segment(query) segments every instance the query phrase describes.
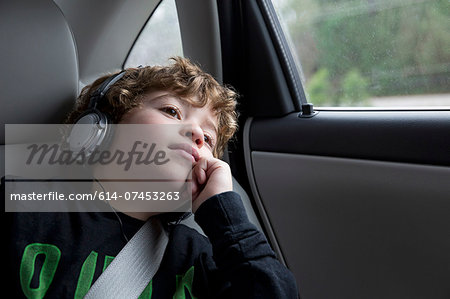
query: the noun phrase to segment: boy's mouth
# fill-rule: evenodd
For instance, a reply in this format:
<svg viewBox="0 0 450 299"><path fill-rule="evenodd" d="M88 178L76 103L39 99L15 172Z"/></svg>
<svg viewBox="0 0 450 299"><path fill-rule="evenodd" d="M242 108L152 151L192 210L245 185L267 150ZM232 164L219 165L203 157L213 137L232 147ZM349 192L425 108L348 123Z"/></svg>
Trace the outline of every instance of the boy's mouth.
<svg viewBox="0 0 450 299"><path fill-rule="evenodd" d="M169 149L177 151L183 156L187 158L187 159L191 159L193 163L197 162L200 159L198 151L193 147L190 145L186 143L181 143L177 144L173 144L168 146Z"/></svg>

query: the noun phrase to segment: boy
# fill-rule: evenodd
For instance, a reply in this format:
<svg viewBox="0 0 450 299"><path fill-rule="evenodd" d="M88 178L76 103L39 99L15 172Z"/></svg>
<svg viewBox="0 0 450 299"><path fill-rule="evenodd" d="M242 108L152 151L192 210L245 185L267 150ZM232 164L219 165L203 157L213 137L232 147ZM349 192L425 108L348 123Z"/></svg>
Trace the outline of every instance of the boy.
<svg viewBox="0 0 450 299"><path fill-rule="evenodd" d="M126 70L108 89L106 95L95 105L95 109L109 115L110 121L115 124L181 125L178 134L191 142L189 148L176 147L173 152L191 162L192 209L196 220L208 238L185 226L173 224L172 219L175 214L158 214L150 211L124 211L117 213L9 213L11 243L9 268L14 294L30 297L71 298L82 298L91 286L127 242L149 217L159 217L168 223L169 241L160 268L139 298L296 298L298 294L292 274L276 260L275 255L262 234L249 222L238 194L232 192L232 182L230 169L226 163L218 159L222 155L227 142L237 129L236 94L231 90L218 84L212 77L186 59L174 57L174 63L166 67L147 67ZM74 109L67 118L67 123L74 123L85 115L92 101L92 95L109 76L104 76L83 89ZM109 191L120 189L117 184L105 182L101 187ZM99 168L98 172L106 173L111 170ZM32 234L30 228L36 228Z"/></svg>

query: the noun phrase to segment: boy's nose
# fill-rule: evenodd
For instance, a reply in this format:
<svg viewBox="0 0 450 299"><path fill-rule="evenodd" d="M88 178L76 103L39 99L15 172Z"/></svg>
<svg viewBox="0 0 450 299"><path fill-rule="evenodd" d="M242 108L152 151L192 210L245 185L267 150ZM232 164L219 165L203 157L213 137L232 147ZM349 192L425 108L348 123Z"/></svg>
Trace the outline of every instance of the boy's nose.
<svg viewBox="0 0 450 299"><path fill-rule="evenodd" d="M201 148L203 145L204 141L203 134L203 130L197 125L189 125L183 128L182 135L187 137L191 139L193 143L195 143L198 148Z"/></svg>

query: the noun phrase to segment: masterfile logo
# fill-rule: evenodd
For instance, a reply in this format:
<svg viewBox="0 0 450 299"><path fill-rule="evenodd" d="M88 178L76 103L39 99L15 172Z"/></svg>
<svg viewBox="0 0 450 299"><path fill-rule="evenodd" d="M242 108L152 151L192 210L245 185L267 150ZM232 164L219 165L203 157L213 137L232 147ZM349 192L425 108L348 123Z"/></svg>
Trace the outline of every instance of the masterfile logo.
<svg viewBox="0 0 450 299"><path fill-rule="evenodd" d="M100 210L111 211L111 207L103 203L112 203L118 210L131 212L154 211L163 212L191 210L192 170L195 154L190 151L192 140L179 132L186 131L185 125L143 125L119 124L111 125L112 135L102 143L94 144L81 140L77 143L80 147L70 147L68 141L71 128L67 125L6 125L5 166L7 199L5 206L5 211L96 211ZM89 151L83 144L90 144Z"/></svg>

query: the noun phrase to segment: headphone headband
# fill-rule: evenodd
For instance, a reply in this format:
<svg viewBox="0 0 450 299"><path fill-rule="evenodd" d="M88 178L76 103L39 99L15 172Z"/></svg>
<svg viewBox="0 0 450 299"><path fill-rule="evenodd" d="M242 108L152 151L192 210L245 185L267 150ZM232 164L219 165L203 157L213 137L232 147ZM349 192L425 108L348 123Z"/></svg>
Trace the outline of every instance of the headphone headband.
<svg viewBox="0 0 450 299"><path fill-rule="evenodd" d="M103 82L93 93L90 98L88 109L92 109L96 108L97 104L107 93L112 85L114 84L124 76L126 71L124 70L115 75L110 77Z"/></svg>

